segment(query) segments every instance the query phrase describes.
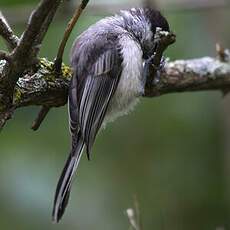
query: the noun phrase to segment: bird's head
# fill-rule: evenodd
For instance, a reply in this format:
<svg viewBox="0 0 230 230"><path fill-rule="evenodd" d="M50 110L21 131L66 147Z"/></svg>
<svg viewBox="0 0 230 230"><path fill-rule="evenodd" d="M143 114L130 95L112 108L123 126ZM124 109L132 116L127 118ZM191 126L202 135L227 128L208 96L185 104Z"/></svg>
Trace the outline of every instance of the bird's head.
<svg viewBox="0 0 230 230"><path fill-rule="evenodd" d="M123 19L124 25L127 31L129 32L137 39L141 46L143 51L143 58L147 58L153 54L155 50L156 41L155 36L157 28L161 28L162 31L170 31L169 25L168 22L164 16L158 11L154 9L148 8L132 8L131 10L125 11L121 11L121 15Z"/></svg>

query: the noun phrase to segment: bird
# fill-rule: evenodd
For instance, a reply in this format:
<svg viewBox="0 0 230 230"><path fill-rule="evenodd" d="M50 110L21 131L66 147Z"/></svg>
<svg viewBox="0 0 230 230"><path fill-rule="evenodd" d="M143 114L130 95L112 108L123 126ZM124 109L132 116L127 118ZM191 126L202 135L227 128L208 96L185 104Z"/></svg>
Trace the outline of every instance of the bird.
<svg viewBox="0 0 230 230"><path fill-rule="evenodd" d="M133 8L129 10L121 10L118 14L101 19L77 37L73 44L70 54L70 60L73 71L73 75L68 92L69 125L72 143L70 148L70 152L57 184L54 200L52 216L53 222L57 223L61 219L63 215L69 200L72 183L82 155L85 148L88 159L90 159L93 145L96 137L100 129L108 123L125 114L132 110L139 100L144 94L145 85L147 77L144 70L146 64L150 63L156 49L157 42L154 38L158 27L164 31L170 31L168 20L158 10L149 8Z"/></svg>

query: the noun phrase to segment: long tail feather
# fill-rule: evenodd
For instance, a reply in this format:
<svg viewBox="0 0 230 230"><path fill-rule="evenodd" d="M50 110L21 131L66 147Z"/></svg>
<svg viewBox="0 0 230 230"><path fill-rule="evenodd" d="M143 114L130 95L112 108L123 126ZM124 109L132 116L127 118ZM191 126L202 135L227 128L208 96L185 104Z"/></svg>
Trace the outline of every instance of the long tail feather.
<svg viewBox="0 0 230 230"><path fill-rule="evenodd" d="M68 203L73 177L78 166L82 153L84 145L83 139L81 138L80 131L77 136L77 138L73 138L72 142L73 142L71 151L64 167L58 182L56 190L55 195L53 210L52 216L53 222L57 223L60 220L64 213L66 207Z"/></svg>

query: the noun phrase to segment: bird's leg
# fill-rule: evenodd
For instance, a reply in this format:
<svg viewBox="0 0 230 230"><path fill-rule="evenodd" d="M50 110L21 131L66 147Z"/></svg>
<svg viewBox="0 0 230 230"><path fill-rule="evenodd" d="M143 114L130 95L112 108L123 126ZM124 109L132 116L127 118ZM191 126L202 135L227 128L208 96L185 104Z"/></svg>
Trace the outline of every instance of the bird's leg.
<svg viewBox="0 0 230 230"><path fill-rule="evenodd" d="M155 38L155 42L154 53L151 57L146 60L144 64L144 72L145 84L145 88L143 96L147 97L151 96L153 91L154 91L154 95L158 95L157 86L160 81L160 76L165 64L165 58L163 57L163 53L169 45L173 44L176 40L176 36L174 33L166 31L162 31L160 29L156 30Z"/></svg>
<svg viewBox="0 0 230 230"><path fill-rule="evenodd" d="M155 65L154 63L155 55L156 55L155 53L147 59L144 63L144 73L143 71L145 84L147 86L154 86L159 82L160 78L160 76L161 72L165 65L166 61L165 57L163 55L162 57L159 65Z"/></svg>

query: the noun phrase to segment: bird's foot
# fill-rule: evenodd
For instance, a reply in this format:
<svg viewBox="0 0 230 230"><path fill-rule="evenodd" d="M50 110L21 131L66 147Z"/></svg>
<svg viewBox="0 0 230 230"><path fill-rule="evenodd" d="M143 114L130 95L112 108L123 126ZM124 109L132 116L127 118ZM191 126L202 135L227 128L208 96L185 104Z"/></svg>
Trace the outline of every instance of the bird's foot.
<svg viewBox="0 0 230 230"><path fill-rule="evenodd" d="M157 66L153 63L155 55L155 54L150 57L144 62L144 75L145 83L153 86L157 84L160 80L160 76L162 71L163 70L166 63L166 59L163 55L162 57L159 65ZM154 72L154 76L153 78L153 74Z"/></svg>

